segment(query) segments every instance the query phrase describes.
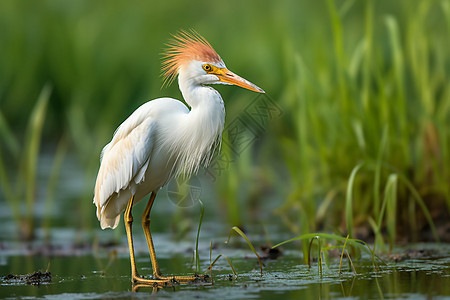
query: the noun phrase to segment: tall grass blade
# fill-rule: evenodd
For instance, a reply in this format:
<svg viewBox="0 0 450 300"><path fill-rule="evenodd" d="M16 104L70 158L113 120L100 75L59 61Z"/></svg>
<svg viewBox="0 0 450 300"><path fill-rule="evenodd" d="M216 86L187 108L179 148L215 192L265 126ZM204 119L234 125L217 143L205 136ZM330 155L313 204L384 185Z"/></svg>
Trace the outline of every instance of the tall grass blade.
<svg viewBox="0 0 450 300"><path fill-rule="evenodd" d="M398 176L395 174L391 174L388 179L385 191L386 207L386 224L389 240L389 246L391 251L395 243L396 237L396 232L397 200L397 196Z"/></svg>
<svg viewBox="0 0 450 300"><path fill-rule="evenodd" d="M339 275L341 275L341 269L343 257L344 251L346 248L347 242L349 238L349 236L348 234L345 240L341 254L339 266Z"/></svg>
<svg viewBox="0 0 450 300"><path fill-rule="evenodd" d="M406 176L400 174L399 177L400 179L406 186L411 193L412 196L420 207L431 229L433 235L436 242L440 242L440 239L438 234L434 223L430 213L423 199L412 183L406 178Z"/></svg>
<svg viewBox="0 0 450 300"><path fill-rule="evenodd" d="M18 140L16 138L7 123L3 115L2 111L0 111L0 136L1 140L5 143L8 149L10 154L15 158L17 159L18 158L19 150L20 149Z"/></svg>
<svg viewBox="0 0 450 300"><path fill-rule="evenodd" d="M402 138L401 146L406 162L410 163L409 146L410 142L408 136L408 125L405 94L404 65L404 55L401 47L400 32L397 20L394 16L389 15L385 19L386 26L387 26L392 54L393 62L392 66L394 75L394 80L396 92L396 100L392 108L395 112L396 119L394 120L398 123L401 140Z"/></svg>
<svg viewBox="0 0 450 300"><path fill-rule="evenodd" d="M197 272L200 267L199 260L199 256L198 247L200 231L204 214L204 206L203 202L199 199L197 200L199 201L201 208L201 213L198 228L196 240L195 251L195 257L194 261L195 265L195 275L197 275Z"/></svg>
<svg viewBox="0 0 450 300"><path fill-rule="evenodd" d="M246 240L246 241L250 248L256 256L258 260L260 266L261 276L263 275L262 263L261 259L259 255L256 251L252 244L243 231L238 228L239 227L234 226L230 231L227 241L224 243L228 243L230 239L231 235L231 234L233 231L233 230Z"/></svg>
<svg viewBox="0 0 450 300"><path fill-rule="evenodd" d="M374 189L374 198L373 213L374 219L378 219L378 218L380 211L380 195L381 175L383 155L387 146L388 136L388 127L386 124L383 129L381 140L377 155L377 159L375 168Z"/></svg>
<svg viewBox="0 0 450 300"><path fill-rule="evenodd" d="M382 252L385 249L384 238L381 231L381 225L379 225L370 215L367 220L370 226L371 226L374 233L375 238L374 245L374 250L376 249L380 249Z"/></svg>
<svg viewBox="0 0 450 300"><path fill-rule="evenodd" d="M232 264L231 260L226 256L221 254L219 254L216 258L210 265L208 268L208 269L212 271L212 268L219 259L219 258L223 256L224 257L225 257L229 264L232 270L234 275L237 276L237 274L233 265Z"/></svg>
<svg viewBox="0 0 450 300"><path fill-rule="evenodd" d="M351 236L352 236L353 222L353 194L354 182L356 175L358 171L363 165L364 163L361 162L353 168L348 181L347 187L345 211L346 213L346 218L347 234Z"/></svg>
<svg viewBox="0 0 450 300"><path fill-rule="evenodd" d="M27 130L25 148L24 147L23 165L22 169L24 173L26 188L25 186L26 193L27 227L25 233L27 239L32 238L34 234L34 206L36 186L36 174L41 137L46 113L49 100L52 88L50 84L46 84L43 88L40 94L31 114Z"/></svg>
<svg viewBox="0 0 450 300"><path fill-rule="evenodd" d="M349 251L345 250L346 253L348 258L354 274L355 276L357 273L352 261L351 257L348 252Z"/></svg>
<svg viewBox="0 0 450 300"><path fill-rule="evenodd" d="M323 265L322 256L322 247L321 243L320 236L315 236L315 237L311 239L309 244L308 261L308 265L310 269L311 267L311 251L312 245L314 240L317 240L318 246L318 254L317 258L318 262L318 276L319 274L322 278L322 263Z"/></svg>
<svg viewBox="0 0 450 300"><path fill-rule="evenodd" d="M311 239L309 244L308 251L308 267L311 268L311 252L312 244L315 239L318 239L318 236L315 236L315 237Z"/></svg>
<svg viewBox="0 0 450 300"><path fill-rule="evenodd" d="M341 16L339 14L337 10L335 0L327 0L327 4L330 16L331 22L331 26L333 34L334 47L336 62L336 69L337 83L339 88L340 94L340 100L342 101L344 110L346 110L348 107L347 91L344 78L344 70L346 70L345 65L346 65L344 52L343 41L343 33Z"/></svg>
<svg viewBox="0 0 450 300"><path fill-rule="evenodd" d="M395 238L395 228L392 228L393 225L395 227L396 210L397 186L398 177L397 174L390 174L387 181L384 193L384 199L382 205L380 209L376 223L371 219L369 219L374 230L375 234L375 246L379 246L380 249L384 250L384 243L381 230L385 216L385 212L387 211L386 215L388 215L386 222L390 238L390 248L393 245L392 236Z"/></svg>
<svg viewBox="0 0 450 300"><path fill-rule="evenodd" d="M373 35L373 2L374 1L370 0L365 2L365 22L364 45L364 55L362 67L362 73L363 79L361 92L362 98L362 102L367 115L370 111L370 98L372 97L371 92L370 84L371 84L372 69L372 65L374 60L372 53L373 53Z"/></svg>

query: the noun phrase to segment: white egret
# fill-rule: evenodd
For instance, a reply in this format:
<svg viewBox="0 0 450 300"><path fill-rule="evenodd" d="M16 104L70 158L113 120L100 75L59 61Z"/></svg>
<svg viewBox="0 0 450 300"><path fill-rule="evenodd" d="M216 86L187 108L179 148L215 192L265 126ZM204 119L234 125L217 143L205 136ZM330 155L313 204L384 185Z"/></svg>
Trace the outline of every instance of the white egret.
<svg viewBox="0 0 450 300"><path fill-rule="evenodd" d="M119 222L121 212L125 210L124 218L130 253L132 282L142 284L164 284L172 281L188 282L199 278L194 276L162 276L157 261L150 231L150 212L157 193L172 177L180 175L188 176L197 171L200 165L208 166L215 149L219 145L224 125L225 111L224 104L220 94L208 85L215 84L223 84L236 85L256 92L265 93L262 89L228 70L220 57L204 38L193 30L179 32L168 46L163 63L163 74L165 81L170 83L178 74L178 84L185 101L190 109L180 101L170 98L160 98L147 102L134 111L117 129L111 141L102 149L100 166L96 180L94 202L97 208L97 216L102 228L116 228ZM136 268L132 234L132 207L147 194L151 194L141 219L150 254L153 271L153 279L145 279L139 276Z"/></svg>

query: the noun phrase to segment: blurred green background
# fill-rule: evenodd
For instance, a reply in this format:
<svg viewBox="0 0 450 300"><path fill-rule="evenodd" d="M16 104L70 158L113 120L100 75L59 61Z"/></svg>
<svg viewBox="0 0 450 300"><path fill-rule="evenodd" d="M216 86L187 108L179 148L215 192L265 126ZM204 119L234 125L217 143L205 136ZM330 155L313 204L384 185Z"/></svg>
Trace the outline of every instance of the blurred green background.
<svg viewBox="0 0 450 300"><path fill-rule="evenodd" d="M231 87L218 87L226 104L227 124L241 120L246 149L226 132L222 152L231 162L218 174L214 168L200 174L202 187L214 190L202 198L207 205L218 203L211 216L219 215L222 222L245 227L247 223L276 223L284 231L296 234L318 231L329 231L368 239L375 238L381 245L398 241L449 240L450 182L450 75L450 2L446 0L288 1L41 1L2 0L0 4L0 198L22 237L28 239L35 237L33 228L60 226L89 229L98 227L92 197L101 148L110 140L116 127L144 101L164 96L182 99L177 85L161 88L160 55L171 35L181 29L194 28L212 44L231 70L262 87L268 95L258 99L254 93ZM266 114L262 123L249 122L246 113L249 104L267 104L276 111L275 115ZM68 218L56 218L53 206L61 202ZM181 212L180 218L197 218Z"/></svg>

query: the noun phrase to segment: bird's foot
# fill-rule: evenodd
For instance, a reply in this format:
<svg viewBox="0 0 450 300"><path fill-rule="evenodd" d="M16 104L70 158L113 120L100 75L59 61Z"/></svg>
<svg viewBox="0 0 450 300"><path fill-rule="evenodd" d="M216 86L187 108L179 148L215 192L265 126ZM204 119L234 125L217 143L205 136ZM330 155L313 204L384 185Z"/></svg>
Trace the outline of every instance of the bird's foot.
<svg viewBox="0 0 450 300"><path fill-rule="evenodd" d="M207 275L201 275L181 276L163 276L160 274L158 274L153 276L154 280L159 280L163 281L168 282L173 285L173 284L188 283L206 283L210 281L210 277Z"/></svg>
<svg viewBox="0 0 450 300"><path fill-rule="evenodd" d="M133 277L133 283L136 284L157 287L169 287L185 283L205 283L210 282L210 277L207 275L180 276L165 276L159 275L153 276L153 279L149 279L143 278L137 275Z"/></svg>
<svg viewBox="0 0 450 300"><path fill-rule="evenodd" d="M137 276L133 276L132 281L134 285L141 286L163 287L169 287L175 285L169 280L155 279L151 279L143 278L139 276L135 275Z"/></svg>

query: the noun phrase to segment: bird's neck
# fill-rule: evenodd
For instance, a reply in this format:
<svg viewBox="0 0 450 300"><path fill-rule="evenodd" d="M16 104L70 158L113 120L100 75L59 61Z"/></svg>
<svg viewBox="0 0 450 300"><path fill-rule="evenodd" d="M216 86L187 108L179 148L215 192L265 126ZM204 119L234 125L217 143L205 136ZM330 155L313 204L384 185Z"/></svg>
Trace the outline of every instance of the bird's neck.
<svg viewBox="0 0 450 300"><path fill-rule="evenodd" d="M212 87L198 84L187 84L183 86L180 82L180 89L186 102L191 108L191 110L189 118L196 120L192 125L198 127L198 131L201 132L208 130L213 131L213 129L222 132L224 124L225 113L224 102L219 92Z"/></svg>
<svg viewBox="0 0 450 300"><path fill-rule="evenodd" d="M217 145L219 146L224 125L225 115L224 103L219 93L211 87L202 85L188 84L184 85L180 83L180 89L187 104L191 107L191 111L186 115L186 117L180 126L178 141L177 145L182 145L182 150L178 152L181 157L177 158L179 162L179 167L176 173L187 175L197 170L200 164L207 166Z"/></svg>
<svg viewBox="0 0 450 300"><path fill-rule="evenodd" d="M204 85L197 82L195 77L190 79L186 74L180 73L178 80L179 88L182 93L184 99L189 106L194 109L199 106L202 106L211 104L215 105L216 104L223 106L223 101L220 95L216 90L209 86Z"/></svg>
<svg viewBox="0 0 450 300"><path fill-rule="evenodd" d="M212 131L216 130L222 132L224 124L225 112L224 103L221 96L218 91L211 87L199 84L188 83L184 84L180 81L179 85L184 99L191 108L191 112L189 114L189 119L196 120L190 124L194 127L198 127L198 132L202 132L206 130Z"/></svg>

